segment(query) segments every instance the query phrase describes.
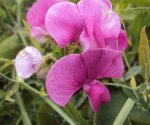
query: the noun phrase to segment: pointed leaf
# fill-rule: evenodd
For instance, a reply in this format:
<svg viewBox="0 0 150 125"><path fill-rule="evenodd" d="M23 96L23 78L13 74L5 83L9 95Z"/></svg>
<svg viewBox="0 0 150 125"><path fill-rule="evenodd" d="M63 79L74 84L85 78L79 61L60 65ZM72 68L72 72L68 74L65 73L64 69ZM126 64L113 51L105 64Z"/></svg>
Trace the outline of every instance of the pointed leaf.
<svg viewBox="0 0 150 125"><path fill-rule="evenodd" d="M15 57L19 50L20 50L23 48L23 44L22 44L20 40L19 42L19 38L15 35L11 35L13 36L8 37L2 41L0 41L0 57L12 59Z"/></svg>
<svg viewBox="0 0 150 125"><path fill-rule="evenodd" d="M143 111L135 106L134 107L129 115L129 119L133 125L150 125L150 114L144 111Z"/></svg>
<svg viewBox="0 0 150 125"><path fill-rule="evenodd" d="M149 56L150 58L149 47L149 42L145 31L145 27L143 27L141 33L140 38L139 53L139 61L141 68L144 81L147 82L149 81L150 73L150 60Z"/></svg>

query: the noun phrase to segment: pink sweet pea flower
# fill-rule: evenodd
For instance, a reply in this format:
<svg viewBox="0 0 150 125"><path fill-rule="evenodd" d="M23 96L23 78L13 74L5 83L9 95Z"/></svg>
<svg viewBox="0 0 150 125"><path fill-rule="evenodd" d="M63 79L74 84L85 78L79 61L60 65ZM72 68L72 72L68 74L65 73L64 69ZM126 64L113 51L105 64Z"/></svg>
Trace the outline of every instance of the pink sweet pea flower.
<svg viewBox="0 0 150 125"><path fill-rule="evenodd" d="M23 78L28 78L32 75L37 72L39 68L41 63L42 63L42 56L40 52L35 48L31 46L30 46L28 47L27 47L20 51L17 55L15 61L15 68L17 72L18 75Z"/></svg>
<svg viewBox="0 0 150 125"><path fill-rule="evenodd" d="M43 38L46 34L45 21L45 17L46 13L50 7L58 2L67 1L65 0L37 0L28 11L27 14L27 22L30 24L31 28L31 36L37 38L38 40L42 40Z"/></svg>
<svg viewBox="0 0 150 125"><path fill-rule="evenodd" d="M119 16L114 12L112 10L112 6L109 0L81 0L76 4L69 2L64 2L58 3L51 7L48 11L45 18L45 25L48 32L53 38L60 47L63 47L67 45L71 42L79 40L81 45L82 45L84 50L86 50L96 48L111 48L116 50L120 50L120 48L118 48L118 44L123 44L124 48L126 48L127 44L127 37L126 33L122 30L121 29L121 25Z"/></svg>
<svg viewBox="0 0 150 125"><path fill-rule="evenodd" d="M108 90L104 84L97 80L95 79L100 78L118 78L122 76L124 69L123 63L121 55L122 53L119 51L115 51L108 49L96 49L92 50L86 51L80 54L72 54L64 57L59 60L53 65L48 74L46 81L46 89L49 96L55 103L61 106L65 106L75 92L81 88L83 88L83 90L88 96L89 101L92 108L93 108L94 112L97 112L101 104L105 104L109 102L110 98L110 95Z"/></svg>

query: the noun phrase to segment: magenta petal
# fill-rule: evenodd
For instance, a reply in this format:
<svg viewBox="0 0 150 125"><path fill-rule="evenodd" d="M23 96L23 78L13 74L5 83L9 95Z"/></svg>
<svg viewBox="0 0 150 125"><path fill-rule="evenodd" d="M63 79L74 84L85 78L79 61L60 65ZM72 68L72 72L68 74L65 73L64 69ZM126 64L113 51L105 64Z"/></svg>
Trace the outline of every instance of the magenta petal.
<svg viewBox="0 0 150 125"><path fill-rule="evenodd" d="M50 7L54 4L58 2L64 1L66 0L37 0L29 10L27 14L27 22L33 27L35 26L45 28L45 17L47 10L48 12L49 7Z"/></svg>
<svg viewBox="0 0 150 125"><path fill-rule="evenodd" d="M90 80L93 80L97 78L119 78L123 75L124 67L122 57L122 53L118 51L114 51L109 49L96 49L94 50L90 50L82 53L82 57L84 62L85 68L87 74L87 78Z"/></svg>
<svg viewBox="0 0 150 125"><path fill-rule="evenodd" d="M117 51L118 49L118 38L108 38L106 39L105 40L105 48L115 50Z"/></svg>
<svg viewBox="0 0 150 125"><path fill-rule="evenodd" d="M15 60L15 67L18 75L23 78L28 78L32 75L37 72L39 68L41 63L42 63L42 56L40 52L37 52L39 51L35 48L31 46L30 46L28 47L27 47L18 53Z"/></svg>
<svg viewBox="0 0 150 125"><path fill-rule="evenodd" d="M49 9L46 15L46 20L45 22L48 33L52 36L60 47L64 47L65 46L69 43L75 41L77 41L81 32L83 27L81 18L77 8L76 4L69 2L61 2L56 4Z"/></svg>
<svg viewBox="0 0 150 125"><path fill-rule="evenodd" d="M92 49L98 48L98 45L94 38L94 36L92 36L90 37L86 31L85 29L84 29L81 34L80 37L80 43L84 51Z"/></svg>
<svg viewBox="0 0 150 125"><path fill-rule="evenodd" d="M100 5L102 13L106 13L105 12L112 9L112 5L110 1L111 0L100 0Z"/></svg>
<svg viewBox="0 0 150 125"><path fill-rule="evenodd" d="M96 22L94 26L94 33L93 31L95 41L96 41L98 48L105 48L105 41L104 36L100 28L99 23L100 22Z"/></svg>
<svg viewBox="0 0 150 125"><path fill-rule="evenodd" d="M89 34L93 32L93 28L96 21L100 21L99 20L101 17L103 12L108 11L106 10L112 9L111 2L110 4L109 0L80 0L80 1L77 5L79 9L79 11L83 19L84 23L85 26L88 33Z"/></svg>
<svg viewBox="0 0 150 125"><path fill-rule="evenodd" d="M84 24L84 29L81 34L80 37L80 42L83 47L84 50L88 50L90 49L97 48L98 46L94 37L93 31L94 29L95 22L99 22L102 11L101 10L101 0L100 1L96 0L81 0L77 5L79 9L79 11L82 17Z"/></svg>
<svg viewBox="0 0 150 125"><path fill-rule="evenodd" d="M120 51L124 51L127 47L128 43L128 39L125 31L121 29L120 33L119 34L118 38L111 38L105 39L105 47L111 49Z"/></svg>
<svg viewBox="0 0 150 125"><path fill-rule="evenodd" d="M102 14L101 8L100 4L101 6L101 0L81 0L77 5L80 13L84 22L85 29L87 33L89 36L90 38L93 33L93 30L94 24L97 20L98 22Z"/></svg>
<svg viewBox="0 0 150 125"><path fill-rule="evenodd" d="M36 39L40 42L43 43L45 41L45 37L47 33L47 32L40 27L32 27L30 33L30 35Z"/></svg>
<svg viewBox="0 0 150 125"><path fill-rule="evenodd" d="M98 81L97 80L93 80L95 81L91 81L93 82L89 84L84 84L84 88L83 86L85 92L88 96L90 104L94 112L97 112L101 104L107 104L109 102L110 98L109 89L108 91L107 87Z"/></svg>
<svg viewBox="0 0 150 125"><path fill-rule="evenodd" d="M77 54L71 54L73 55L66 56L59 60L53 65L48 74L46 81L46 89L49 96L55 103L61 106L65 106L66 104L74 93L79 89L81 88L85 80L85 75L84 66L82 60L81 55Z"/></svg>
<svg viewBox="0 0 150 125"><path fill-rule="evenodd" d="M100 26L102 32L105 38L117 38L120 32L121 28L121 24L119 16L114 12L110 10L106 12L105 12L102 17L101 19Z"/></svg>
<svg viewBox="0 0 150 125"><path fill-rule="evenodd" d="M120 33L118 37L118 50L123 51L127 48L128 42L128 40L127 35L125 31L121 29Z"/></svg>
<svg viewBox="0 0 150 125"><path fill-rule="evenodd" d="M84 29L81 34L80 37L80 42L83 47L84 50L87 50L100 47L104 47L104 40L102 32L100 30L100 21L103 13L105 13L105 11L112 9L111 2L110 4L109 0L81 0L77 5L79 9L79 11L82 17L84 24Z"/></svg>

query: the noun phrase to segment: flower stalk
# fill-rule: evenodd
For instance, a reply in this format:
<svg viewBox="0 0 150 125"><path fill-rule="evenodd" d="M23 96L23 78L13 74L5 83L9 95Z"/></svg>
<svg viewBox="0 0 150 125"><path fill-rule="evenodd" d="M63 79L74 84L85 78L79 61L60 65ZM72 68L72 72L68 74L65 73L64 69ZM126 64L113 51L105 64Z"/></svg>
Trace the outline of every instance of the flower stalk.
<svg viewBox="0 0 150 125"><path fill-rule="evenodd" d="M32 125L28 115L25 109L25 107L22 99L19 91L17 91L16 94L17 99L19 107L21 112L23 124L26 125Z"/></svg>

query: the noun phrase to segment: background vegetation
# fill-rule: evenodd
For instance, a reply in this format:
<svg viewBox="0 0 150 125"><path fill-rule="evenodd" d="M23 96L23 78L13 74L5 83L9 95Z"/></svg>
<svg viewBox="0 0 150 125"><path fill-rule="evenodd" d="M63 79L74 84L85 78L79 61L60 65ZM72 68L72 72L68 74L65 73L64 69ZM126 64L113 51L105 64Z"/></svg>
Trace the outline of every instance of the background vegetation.
<svg viewBox="0 0 150 125"><path fill-rule="evenodd" d="M13 63L17 53L27 45L33 45L44 55L48 54L51 56L47 56L47 61L43 65L43 69L41 73L45 72L55 61L67 53L79 52L80 50L75 47L71 46L64 49L59 49L50 38L46 44L40 44L34 39L30 37L29 32L30 28L26 21L26 12L35 0L0 0L0 125L49 125L59 125L76 124L82 125L86 124L103 125L150 125L150 53L149 42L150 36L150 0L112 0L113 8L120 16L122 20L122 26L127 32L129 40L129 44L123 56L125 64L125 75L120 79L104 79L103 81L108 83L109 90L111 91L111 100L109 104L101 107L98 113L94 114L90 107L86 97L82 92L73 97L71 101L63 110L52 103L45 95L44 80L38 78L34 75L29 79L22 81L16 77Z"/></svg>

